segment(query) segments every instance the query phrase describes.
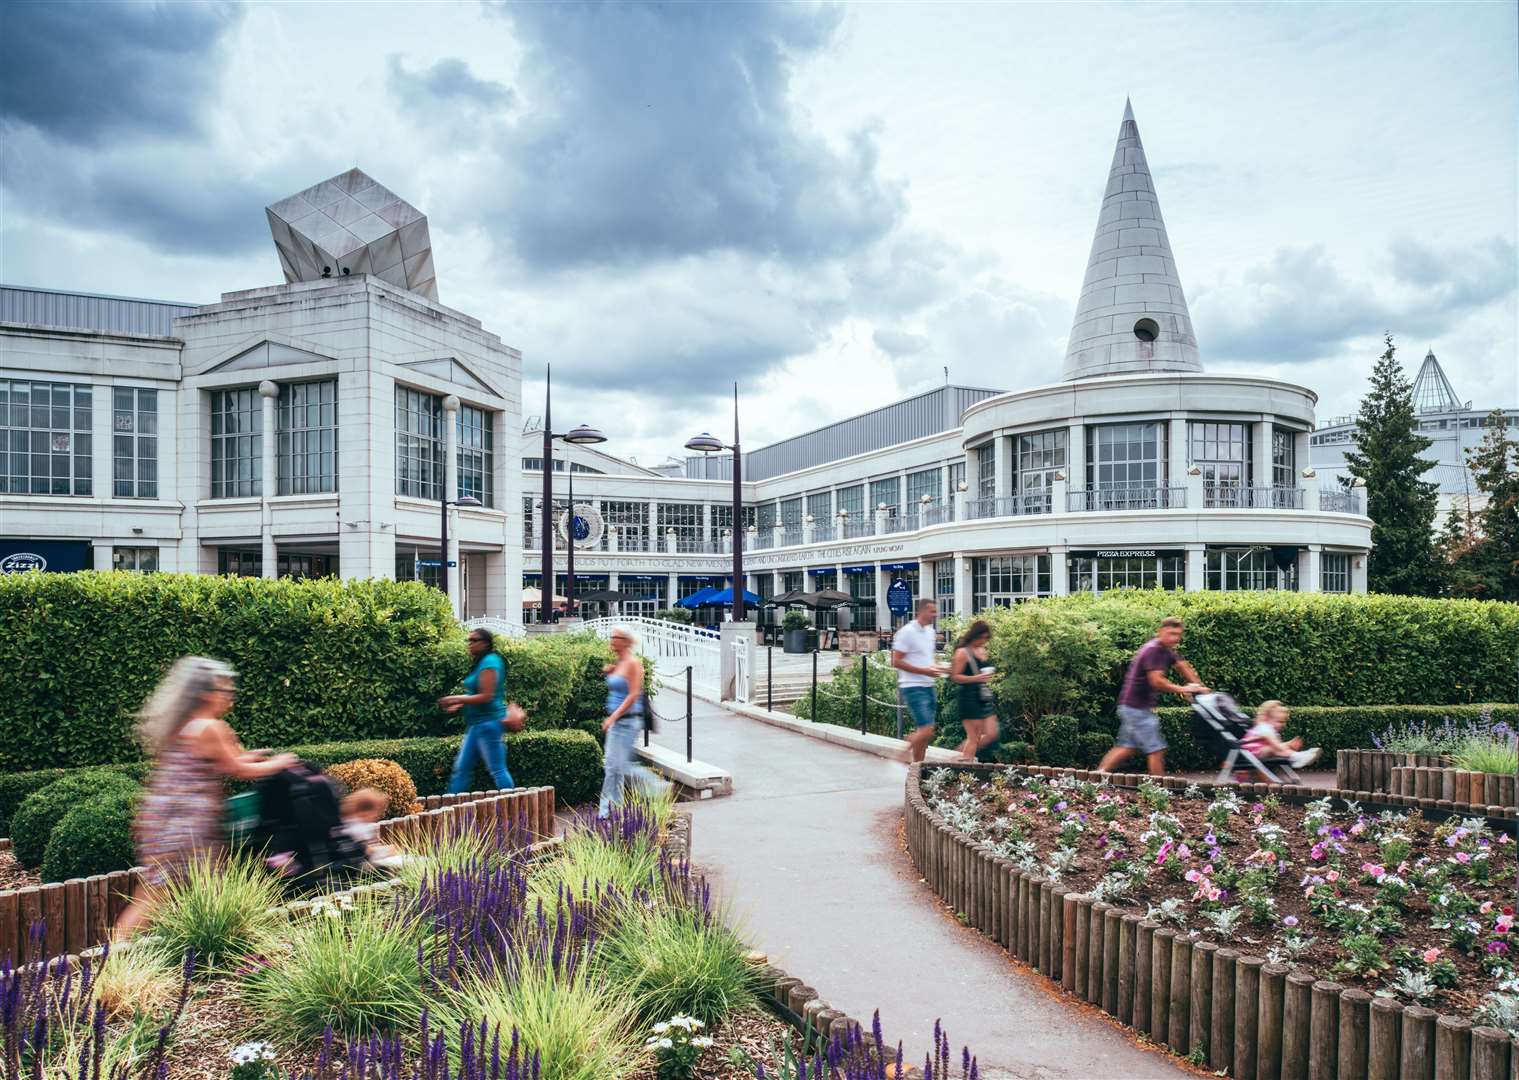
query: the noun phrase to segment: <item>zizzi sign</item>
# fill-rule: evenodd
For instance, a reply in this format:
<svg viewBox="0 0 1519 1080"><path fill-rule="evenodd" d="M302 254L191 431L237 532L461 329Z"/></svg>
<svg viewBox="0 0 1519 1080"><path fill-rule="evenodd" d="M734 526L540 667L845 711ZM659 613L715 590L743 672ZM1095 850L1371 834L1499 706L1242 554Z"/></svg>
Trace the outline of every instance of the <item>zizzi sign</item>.
<svg viewBox="0 0 1519 1080"><path fill-rule="evenodd" d="M1068 557L1077 558L1152 558L1182 556L1186 553L1181 549L1127 548L1111 548L1113 549L1075 550L1068 552Z"/></svg>
<svg viewBox="0 0 1519 1080"><path fill-rule="evenodd" d="M0 573L7 574L20 573L32 570L45 571L48 565L46 559L41 555L30 552L17 552L0 559Z"/></svg>

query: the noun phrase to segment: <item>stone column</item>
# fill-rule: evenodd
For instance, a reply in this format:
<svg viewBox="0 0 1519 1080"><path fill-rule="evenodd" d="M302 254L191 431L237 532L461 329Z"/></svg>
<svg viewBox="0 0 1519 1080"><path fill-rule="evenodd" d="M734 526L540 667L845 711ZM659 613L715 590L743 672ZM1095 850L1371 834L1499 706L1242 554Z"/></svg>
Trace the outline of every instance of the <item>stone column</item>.
<svg viewBox="0 0 1519 1080"><path fill-rule="evenodd" d="M712 524L712 504L705 500L702 504L702 513L701 536L704 541L717 541L719 537ZM712 550L719 550L718 545L714 542Z"/></svg>
<svg viewBox="0 0 1519 1080"><path fill-rule="evenodd" d="M677 553L677 537L673 529L665 532L660 539L662 544L662 548L666 553L673 554Z"/></svg>
<svg viewBox="0 0 1519 1080"><path fill-rule="evenodd" d="M802 540L803 544L811 544L815 542L817 526L812 515L808 514L803 517L803 533Z"/></svg>
<svg viewBox="0 0 1519 1080"><path fill-rule="evenodd" d="M1063 470L1067 476L1068 490L1083 491L1086 487L1086 428L1083 423L1075 422L1068 426L1067 455L1067 467Z"/></svg>
<svg viewBox="0 0 1519 1080"><path fill-rule="evenodd" d="M1186 491L1186 509L1195 512L1205 508L1205 494L1203 478L1200 469L1194 476L1190 466L1182 477Z"/></svg>
<svg viewBox="0 0 1519 1080"><path fill-rule="evenodd" d="M1305 467L1299 474L1297 482L1303 489L1303 495L1302 508L1306 511L1318 512L1321 508L1320 503L1321 483L1315 470ZM1302 475L1305 471L1309 475Z"/></svg>
<svg viewBox="0 0 1519 1080"><path fill-rule="evenodd" d="M1062 514L1069 511L1069 501L1068 494L1070 487L1069 474L1063 469L1051 483L1050 497L1051 513ZM1068 479L1058 479L1065 475Z"/></svg>
<svg viewBox="0 0 1519 1080"><path fill-rule="evenodd" d="M883 570L880 564L876 563L873 571L875 579L876 595L875 599L876 607L876 625L878 630L886 630L891 628L891 614L886 602L886 590L890 583L890 575Z"/></svg>
<svg viewBox="0 0 1519 1080"><path fill-rule="evenodd" d="M951 496L953 500L955 520L961 522L966 520L967 506L970 496L968 491L963 492L956 490Z"/></svg>
<svg viewBox="0 0 1519 1080"><path fill-rule="evenodd" d="M1256 487L1272 487L1272 467L1271 438L1273 426L1269 418L1263 418L1252 426L1251 436L1252 440L1252 485Z"/></svg>
<svg viewBox="0 0 1519 1080"><path fill-rule="evenodd" d="M272 499L278 490L277 459L277 401L279 389L276 383L265 379L257 387L261 398L262 421L261 540L262 578L273 579L277 577L277 550L272 529L273 521Z"/></svg>
<svg viewBox="0 0 1519 1080"><path fill-rule="evenodd" d="M963 617L971 616L974 596L973 589L973 560L962 553L957 552L954 557L955 568L954 573L954 591L957 616Z"/></svg>
<svg viewBox="0 0 1519 1080"><path fill-rule="evenodd" d="M1300 550L1298 558L1298 588L1300 592L1321 592L1321 571L1322 545L1310 544Z"/></svg>
<svg viewBox="0 0 1519 1080"><path fill-rule="evenodd" d="M1200 485L1198 489L1199 499L1193 502L1193 494L1187 474L1189 469L1188 454L1189 421L1181 417L1172 415L1168 424L1168 447L1167 451L1168 469L1168 485L1173 487L1186 485L1188 489L1187 496L1189 509L1201 508Z"/></svg>
<svg viewBox="0 0 1519 1080"><path fill-rule="evenodd" d="M457 416L461 400L455 395L448 395L443 399L444 449L444 475L443 498L452 500L458 497L457 463ZM459 543L458 539L459 517L456 507L448 507L449 537L447 550L440 553L440 558L455 565L448 567L449 601L456 615L461 609L462 566L459 557Z"/></svg>
<svg viewBox="0 0 1519 1080"><path fill-rule="evenodd" d="M607 546L608 553L617 553L620 549L620 544L619 533L616 526L607 526L606 530Z"/></svg>
<svg viewBox="0 0 1519 1080"><path fill-rule="evenodd" d="M666 595L664 602L665 609L673 608L678 597L678 575L674 573L667 573Z"/></svg>
<svg viewBox="0 0 1519 1080"><path fill-rule="evenodd" d="M1367 555L1363 553L1351 555L1350 589L1352 593L1363 594L1367 592Z"/></svg>
<svg viewBox="0 0 1519 1080"><path fill-rule="evenodd" d="M1203 591L1205 587L1206 555L1206 545L1201 543L1189 543L1185 545L1186 555L1184 589L1190 592Z"/></svg>
<svg viewBox="0 0 1519 1080"><path fill-rule="evenodd" d="M620 579L620 574L616 571L609 571L608 576L608 590L614 592L619 591ZM615 618L620 616L620 604L615 602L608 605L608 612L611 617Z"/></svg>
<svg viewBox="0 0 1519 1080"><path fill-rule="evenodd" d="M1014 494L1015 477L1017 473L1016 462L1016 439L1010 435L999 435L996 439L996 494L1005 496Z"/></svg>
<svg viewBox="0 0 1519 1080"><path fill-rule="evenodd" d="M1064 546L1052 546L1049 551L1050 557L1050 570L1052 595L1064 596L1069 594L1068 548Z"/></svg>
<svg viewBox="0 0 1519 1080"><path fill-rule="evenodd" d="M873 509L874 517L874 535L878 536L885 535L887 530L888 511L880 508Z"/></svg>

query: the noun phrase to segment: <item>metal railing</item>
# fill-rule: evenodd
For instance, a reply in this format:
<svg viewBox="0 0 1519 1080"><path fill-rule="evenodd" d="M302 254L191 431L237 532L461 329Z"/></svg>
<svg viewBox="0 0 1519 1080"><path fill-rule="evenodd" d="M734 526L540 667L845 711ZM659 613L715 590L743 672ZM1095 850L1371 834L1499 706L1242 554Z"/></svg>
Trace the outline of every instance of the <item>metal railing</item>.
<svg viewBox="0 0 1519 1080"><path fill-rule="evenodd" d="M855 539L874 535L874 521L869 517L861 517L846 521L842 528L842 539Z"/></svg>
<svg viewBox="0 0 1519 1080"><path fill-rule="evenodd" d="M967 501L966 520L976 520L989 518L1046 514L1053 511L1051 492L1039 491L1013 495L986 497Z"/></svg>
<svg viewBox="0 0 1519 1080"><path fill-rule="evenodd" d="M1361 511L1361 502L1360 497L1357 493L1343 491L1321 490L1319 494L1319 511L1353 514L1359 515Z"/></svg>
<svg viewBox="0 0 1519 1080"><path fill-rule="evenodd" d="M1251 487L1227 484L1204 484L1204 508L1215 508L1302 509L1304 504L1304 490L1300 488L1280 487Z"/></svg>
<svg viewBox="0 0 1519 1080"><path fill-rule="evenodd" d="M749 635L739 635L733 643L735 666L735 698L738 702L747 704L752 700L752 681L751 663L752 643Z"/></svg>
<svg viewBox="0 0 1519 1080"><path fill-rule="evenodd" d="M494 616L485 616L467 620L462 624L466 630L483 629L498 637L519 638L526 636L526 631L521 623Z"/></svg>
<svg viewBox="0 0 1519 1080"><path fill-rule="evenodd" d="M1182 508L1186 506L1186 488L1182 486L1133 486L1070 491L1067 496L1067 507L1070 512L1094 512L1126 510Z"/></svg>
<svg viewBox="0 0 1519 1080"><path fill-rule="evenodd" d="M789 546L800 545L803 541L803 528L799 525L792 527L787 527L781 530L778 542L778 546Z"/></svg>
<svg viewBox="0 0 1519 1080"><path fill-rule="evenodd" d="M922 513L921 518L923 527L951 522L955 520L953 502L946 502L930 507Z"/></svg>
<svg viewBox="0 0 1519 1080"><path fill-rule="evenodd" d="M773 529L761 529L745 546L757 550L766 550L775 547L775 534Z"/></svg>
<svg viewBox="0 0 1519 1080"><path fill-rule="evenodd" d="M585 627L603 638L609 638L615 628L624 627L638 638L637 652L653 660L655 674L667 681L680 677L686 667L691 667L694 690L697 694L711 701L719 701L721 689L721 639L718 633L697 627L687 626L667 621L641 617L603 618L586 621Z"/></svg>
<svg viewBox="0 0 1519 1080"><path fill-rule="evenodd" d="M919 527L919 516L915 513L901 515L893 514L885 519L884 533L888 534L917 531Z"/></svg>

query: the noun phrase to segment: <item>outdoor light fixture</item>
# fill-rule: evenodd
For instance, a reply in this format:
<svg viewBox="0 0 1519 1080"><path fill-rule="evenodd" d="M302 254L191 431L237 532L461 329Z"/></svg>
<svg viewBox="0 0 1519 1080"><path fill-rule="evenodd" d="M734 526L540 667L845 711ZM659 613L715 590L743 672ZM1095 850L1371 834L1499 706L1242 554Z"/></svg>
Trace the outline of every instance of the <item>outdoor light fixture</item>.
<svg viewBox="0 0 1519 1080"><path fill-rule="evenodd" d="M482 504L478 498L467 495L454 499L440 498L441 510L439 576L439 586L445 597L449 595L448 524L448 509L450 505L466 508L479 508Z"/></svg>
<svg viewBox="0 0 1519 1080"><path fill-rule="evenodd" d="M962 493L968 492L968 485L966 481L962 480L957 483L957 490Z"/></svg>
<svg viewBox="0 0 1519 1080"><path fill-rule="evenodd" d="M742 558L743 551L742 532L736 528L743 522L742 489L742 455L740 447L738 407L738 387L735 381L733 392L734 410L733 417L734 427L733 444L727 445L706 430L686 441L684 449L705 454L732 451L733 511L735 526L733 549L733 578L732 589L733 599L732 622L744 622L745 608L745 583Z"/></svg>
<svg viewBox="0 0 1519 1080"><path fill-rule="evenodd" d="M1061 482L1065 482L1067 478L1063 472L1057 471L1053 477L1054 481Z"/></svg>
<svg viewBox="0 0 1519 1080"><path fill-rule="evenodd" d="M1305 479L1312 479L1316 477L1316 471L1311 467L1305 467L1301 472L1301 476Z"/></svg>
<svg viewBox="0 0 1519 1080"><path fill-rule="evenodd" d="M550 608L554 594L552 509L553 441L557 439L575 445L595 445L608 440L600 430L582 424L566 433L555 433L552 426L551 413L551 366L546 364L542 467L543 471L541 533L540 622L550 623ZM573 494L573 461L567 464L568 503L566 609L566 617L572 616L574 608L574 564L576 515Z"/></svg>
<svg viewBox="0 0 1519 1080"><path fill-rule="evenodd" d="M1187 470L1187 475L1192 476L1201 476L1202 472L1199 466L1194 465Z"/></svg>

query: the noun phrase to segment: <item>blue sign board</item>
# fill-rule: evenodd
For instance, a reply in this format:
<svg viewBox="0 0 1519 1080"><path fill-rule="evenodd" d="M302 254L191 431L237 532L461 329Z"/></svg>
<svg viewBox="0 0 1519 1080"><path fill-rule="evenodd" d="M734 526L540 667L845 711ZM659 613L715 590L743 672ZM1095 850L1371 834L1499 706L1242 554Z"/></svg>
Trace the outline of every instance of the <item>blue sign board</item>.
<svg viewBox="0 0 1519 1080"><path fill-rule="evenodd" d="M52 572L73 572L88 569L91 564L90 545L84 541L37 540L23 539L0 539L0 573L17 573L33 570Z"/></svg>
<svg viewBox="0 0 1519 1080"><path fill-rule="evenodd" d="M571 518L571 531L576 542L582 542L588 539L591 533L591 523L584 517L576 515Z"/></svg>
<svg viewBox="0 0 1519 1080"><path fill-rule="evenodd" d="M437 560L423 560L419 559L415 561L415 566L419 568L438 568L443 565L441 561ZM447 564L450 568L458 566L457 561L453 560L449 560Z"/></svg>
<svg viewBox="0 0 1519 1080"><path fill-rule="evenodd" d="M888 608L892 614L898 616L907 614L912 606L912 595L910 587L903 580L895 580L887 590L886 598Z"/></svg>

